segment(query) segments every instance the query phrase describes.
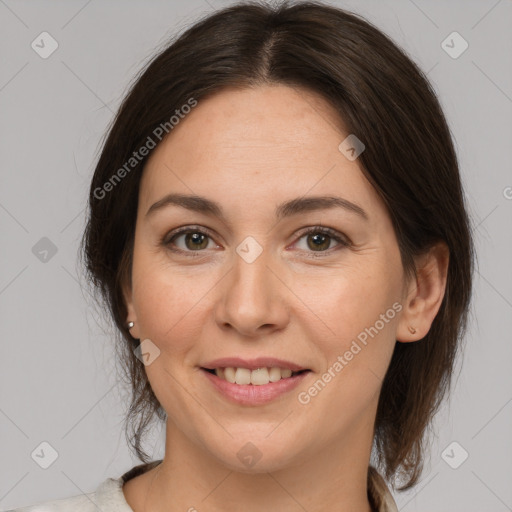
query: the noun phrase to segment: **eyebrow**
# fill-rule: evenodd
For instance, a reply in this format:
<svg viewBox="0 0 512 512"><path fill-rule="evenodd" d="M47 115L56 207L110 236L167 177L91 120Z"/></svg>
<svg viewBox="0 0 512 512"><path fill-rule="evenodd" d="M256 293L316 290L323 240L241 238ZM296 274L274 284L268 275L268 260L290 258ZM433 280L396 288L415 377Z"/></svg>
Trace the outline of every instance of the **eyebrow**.
<svg viewBox="0 0 512 512"><path fill-rule="evenodd" d="M279 220L295 215L326 209L341 208L347 211L355 214L368 221L369 217L365 210L358 205L340 197L334 196L310 196L289 200L277 206L275 212L275 216ZM146 213L147 217L162 209L172 205L208 215L217 217L227 223L221 205L207 198L195 195L187 195L176 193L172 193L165 196L153 204Z"/></svg>

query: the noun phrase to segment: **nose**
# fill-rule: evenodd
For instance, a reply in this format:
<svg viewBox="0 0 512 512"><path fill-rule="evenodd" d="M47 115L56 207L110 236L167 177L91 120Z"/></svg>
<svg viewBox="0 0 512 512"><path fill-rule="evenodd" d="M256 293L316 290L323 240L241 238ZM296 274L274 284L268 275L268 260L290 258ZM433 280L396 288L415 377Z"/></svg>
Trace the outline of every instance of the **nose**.
<svg viewBox="0 0 512 512"><path fill-rule="evenodd" d="M289 321L289 311L287 307L286 296L287 287L277 275L278 265L263 251L255 261L249 263L235 253L233 267L225 277L215 312L216 322L222 330L231 329L246 337L256 337L269 334L274 331L283 329Z"/></svg>

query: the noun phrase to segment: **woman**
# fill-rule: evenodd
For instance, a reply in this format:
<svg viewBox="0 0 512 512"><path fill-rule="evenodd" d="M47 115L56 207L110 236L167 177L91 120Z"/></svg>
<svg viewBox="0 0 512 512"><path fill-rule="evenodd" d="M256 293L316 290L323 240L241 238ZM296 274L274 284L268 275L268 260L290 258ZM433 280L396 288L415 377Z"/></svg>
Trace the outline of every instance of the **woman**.
<svg viewBox="0 0 512 512"><path fill-rule="evenodd" d="M271 6L248 2L225 8L199 21L159 54L140 75L123 103L105 141L90 188L88 224L83 239L83 253L90 281L98 288L122 336L119 346L134 393L127 420L128 441L143 463L118 478L107 479L93 494L47 503L36 510L213 511L247 510L384 512L398 510L386 482L402 490L413 487L421 473L426 429L448 388L454 359L464 332L471 293L473 248L456 156L447 123L434 92L422 72L389 38L361 17L317 2ZM142 447L143 435L155 413L167 425L164 460L151 462Z"/></svg>

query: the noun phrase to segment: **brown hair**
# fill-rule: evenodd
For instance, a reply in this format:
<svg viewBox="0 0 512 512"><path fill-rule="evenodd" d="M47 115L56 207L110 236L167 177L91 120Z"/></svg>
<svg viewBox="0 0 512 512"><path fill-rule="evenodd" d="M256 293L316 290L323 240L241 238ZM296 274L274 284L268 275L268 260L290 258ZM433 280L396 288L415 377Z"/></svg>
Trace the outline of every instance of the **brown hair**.
<svg viewBox="0 0 512 512"><path fill-rule="evenodd" d="M465 332L471 293L474 250L456 156L450 131L435 93L422 70L389 38L360 16L316 1L270 5L253 1L236 4L204 17L174 40L141 71L124 100L108 132L90 185L88 222L81 242L87 276L100 293L121 335L117 346L131 386L132 398L124 429L130 446L144 463L149 459L141 447L144 434L155 414L163 421L166 415L151 389L144 367L133 353L133 341L126 326L127 314L122 292L124 283L130 283L139 186L146 156L109 188L104 186L133 155L163 123L192 98L199 101L227 87L249 87L275 83L308 89L324 97L339 115L349 133L355 134L367 147L358 158L364 173L386 204L394 226L405 272L414 277L414 256L422 253L438 241L445 241L450 252L446 291L440 309L427 335L417 343L397 343L382 387L375 425L375 446L378 462L388 480L394 476L406 479L400 490L413 486L421 474L427 428L449 387L455 359Z"/></svg>

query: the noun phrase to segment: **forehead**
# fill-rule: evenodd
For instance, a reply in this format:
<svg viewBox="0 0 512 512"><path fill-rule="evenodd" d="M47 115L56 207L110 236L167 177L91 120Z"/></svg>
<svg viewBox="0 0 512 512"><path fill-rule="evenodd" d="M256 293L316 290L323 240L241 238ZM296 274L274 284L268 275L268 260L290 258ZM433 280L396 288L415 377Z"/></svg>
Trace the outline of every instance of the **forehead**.
<svg viewBox="0 0 512 512"><path fill-rule="evenodd" d="M167 138L156 147L145 166L141 187L141 199L144 209L167 192L176 191L206 196L213 194L225 201L255 204L269 198L275 198L274 204L283 200L308 194L332 194L337 192L346 197L351 196L363 202L372 203L379 200L375 192L361 171L358 161L350 161L339 151L339 145L348 135L339 116L323 98L309 91L281 85L242 89L226 89L198 103L173 129Z"/></svg>

